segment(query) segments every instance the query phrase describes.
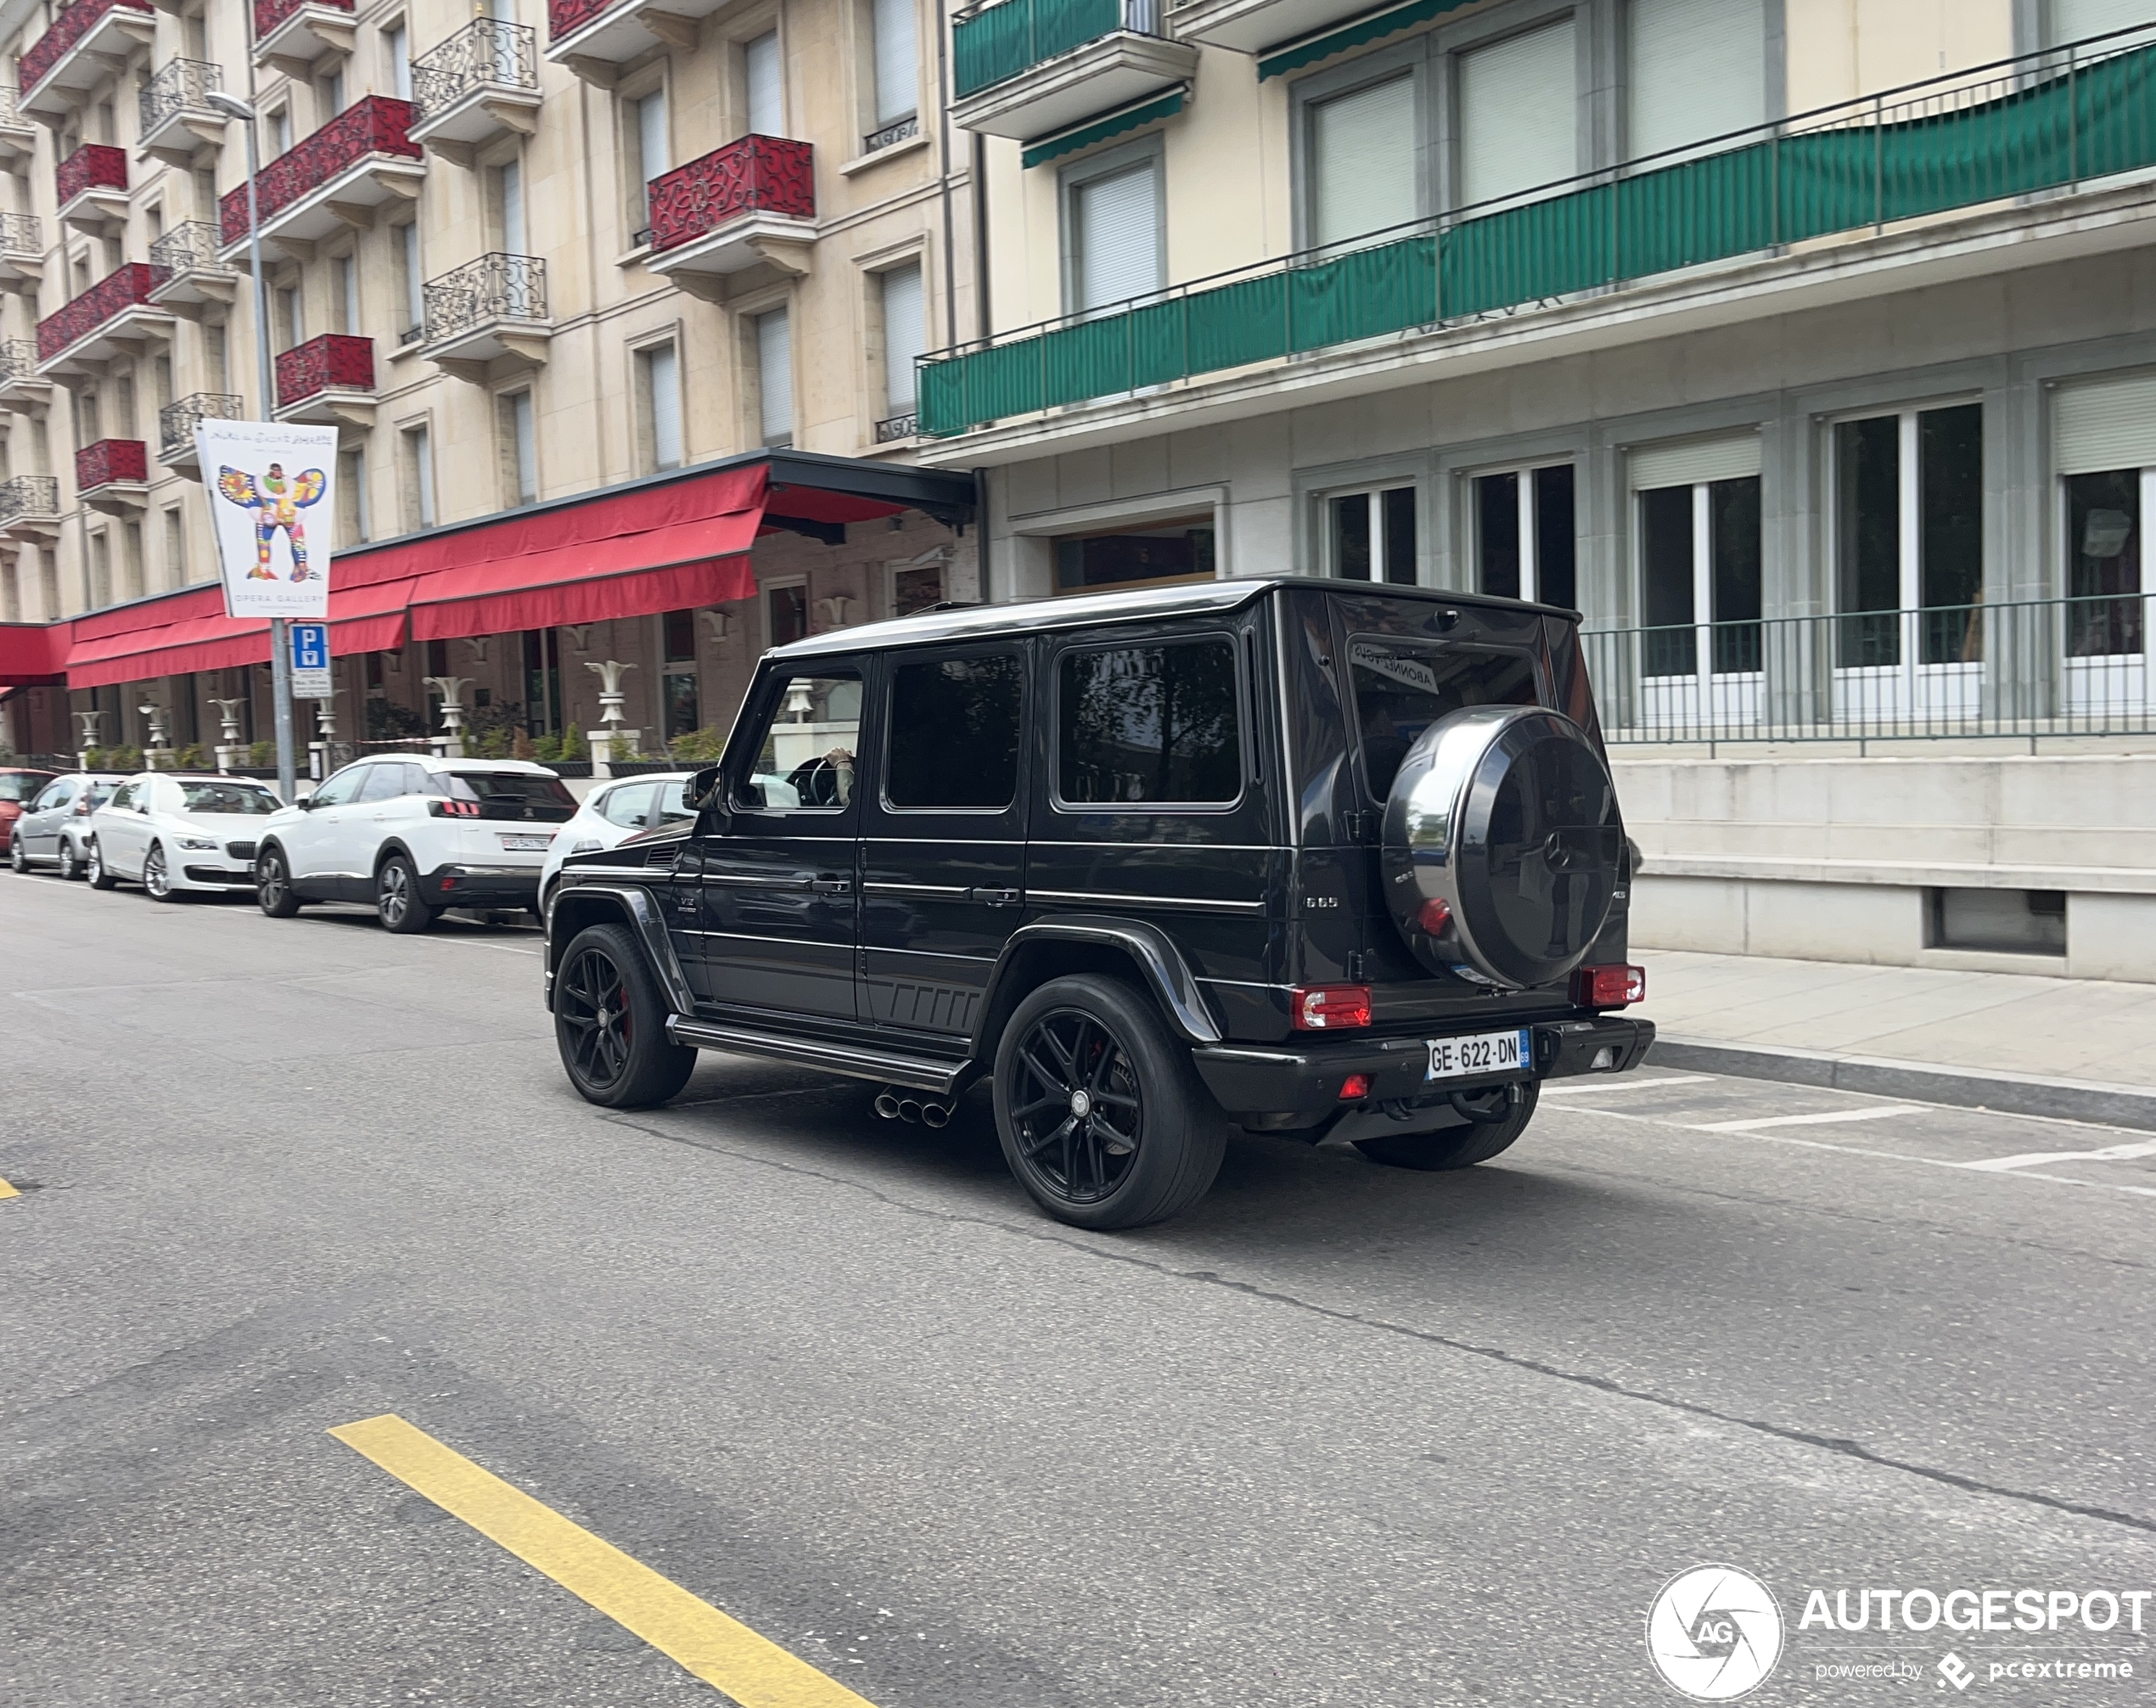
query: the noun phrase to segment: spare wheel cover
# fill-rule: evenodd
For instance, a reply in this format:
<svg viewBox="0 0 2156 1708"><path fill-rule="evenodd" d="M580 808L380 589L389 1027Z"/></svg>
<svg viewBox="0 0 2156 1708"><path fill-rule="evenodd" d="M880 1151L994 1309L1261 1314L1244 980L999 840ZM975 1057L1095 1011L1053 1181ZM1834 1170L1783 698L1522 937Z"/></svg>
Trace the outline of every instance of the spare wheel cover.
<svg viewBox="0 0 2156 1708"><path fill-rule="evenodd" d="M1388 907L1410 950L1429 969L1502 988L1524 989L1561 980L1583 960L1608 918L1622 873L1623 832L1609 772L1585 731L1561 714L1539 707L1483 706L1457 711L1424 731L1401 763L1387 803L1381 859Z"/></svg>

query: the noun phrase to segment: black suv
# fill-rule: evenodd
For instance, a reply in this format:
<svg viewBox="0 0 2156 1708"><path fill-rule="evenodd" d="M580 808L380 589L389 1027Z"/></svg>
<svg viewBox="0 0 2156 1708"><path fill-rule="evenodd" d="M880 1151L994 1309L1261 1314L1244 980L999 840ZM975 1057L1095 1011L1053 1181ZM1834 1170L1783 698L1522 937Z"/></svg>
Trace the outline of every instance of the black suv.
<svg viewBox="0 0 2156 1708"><path fill-rule="evenodd" d="M1466 1166L1497 1155L1526 1127L1541 1079L1632 1068L1653 1038L1650 1024L1611 1013L1640 999L1644 975L1625 963L1629 858L1571 612L1499 598L1305 579L1254 579L928 613L811 638L765 657L721 761L693 780L693 823L567 860L548 921L547 993L564 1065L583 1097L611 1108L661 1103L683 1087L699 1048L766 1056L884 1083L879 1111L940 1125L959 1091L988 1076L1002 1145L1015 1176L1050 1215L1088 1228L1129 1227L1179 1213L1209 1188L1230 1129L1353 1143L1377 1161L1424 1170Z"/></svg>

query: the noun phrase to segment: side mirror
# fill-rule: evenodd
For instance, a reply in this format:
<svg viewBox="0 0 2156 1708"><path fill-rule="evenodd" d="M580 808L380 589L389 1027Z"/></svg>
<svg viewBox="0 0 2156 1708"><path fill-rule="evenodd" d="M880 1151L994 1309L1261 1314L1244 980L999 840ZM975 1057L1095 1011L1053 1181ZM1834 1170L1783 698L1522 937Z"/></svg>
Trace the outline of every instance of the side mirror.
<svg viewBox="0 0 2156 1708"><path fill-rule="evenodd" d="M720 767L713 766L700 768L690 778L684 789L684 802L692 810L699 812L716 800L719 790L721 776Z"/></svg>

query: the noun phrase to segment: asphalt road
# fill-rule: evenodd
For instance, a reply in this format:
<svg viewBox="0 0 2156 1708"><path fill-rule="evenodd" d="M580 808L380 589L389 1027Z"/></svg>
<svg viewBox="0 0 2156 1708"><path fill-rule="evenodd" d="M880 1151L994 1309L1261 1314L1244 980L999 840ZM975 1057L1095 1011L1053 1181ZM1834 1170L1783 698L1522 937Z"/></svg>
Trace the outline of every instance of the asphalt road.
<svg viewBox="0 0 2156 1708"><path fill-rule="evenodd" d="M532 931L455 924L413 941L332 908L275 924L242 902L179 905L0 874L0 1174L20 1195L0 1200L0 1701L10 1705L661 1705L722 1700L666 1657L324 1432L394 1412L886 1708L1220 1708L1679 1701L1649 1666L1643 1621L1664 1581L1704 1561L1744 1567L1779 1599L1787 1650L1753 1701L2136 1700L2156 1673L2156 1604L2111 1631L1844 1632L1799 1622L1814 1590L2015 1591L2156 1591L2151 1273L2156 1171L2149 1136L1658 1070L1554 1098L1512 1153L1466 1175L1418 1177L1283 1141L1238 1142L1211 1197L1182 1222L1117 1237L1078 1233L1038 1217L1006 1174L978 1098L942 1132L877 1121L865 1086L712 1056L674 1108L611 1118L575 1099L556 1065ZM2020 1683L1994 1666L2131 1663L2132 1679ZM1904 1664L1910 1681L1823 1677L1819 1670ZM1966 1693L1935 1671L1950 1650L1970 1667Z"/></svg>

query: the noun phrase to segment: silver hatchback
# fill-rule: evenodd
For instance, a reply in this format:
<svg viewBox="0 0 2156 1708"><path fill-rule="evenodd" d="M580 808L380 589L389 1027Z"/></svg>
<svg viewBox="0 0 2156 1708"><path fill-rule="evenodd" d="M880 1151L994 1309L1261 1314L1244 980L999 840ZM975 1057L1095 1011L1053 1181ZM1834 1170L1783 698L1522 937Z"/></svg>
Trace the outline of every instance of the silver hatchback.
<svg viewBox="0 0 2156 1708"><path fill-rule="evenodd" d="M126 778L123 774L96 772L68 773L53 779L24 810L13 826L8 851L11 867L19 874L39 867L55 867L61 877L72 879L85 875L87 843L91 834L91 815Z"/></svg>

